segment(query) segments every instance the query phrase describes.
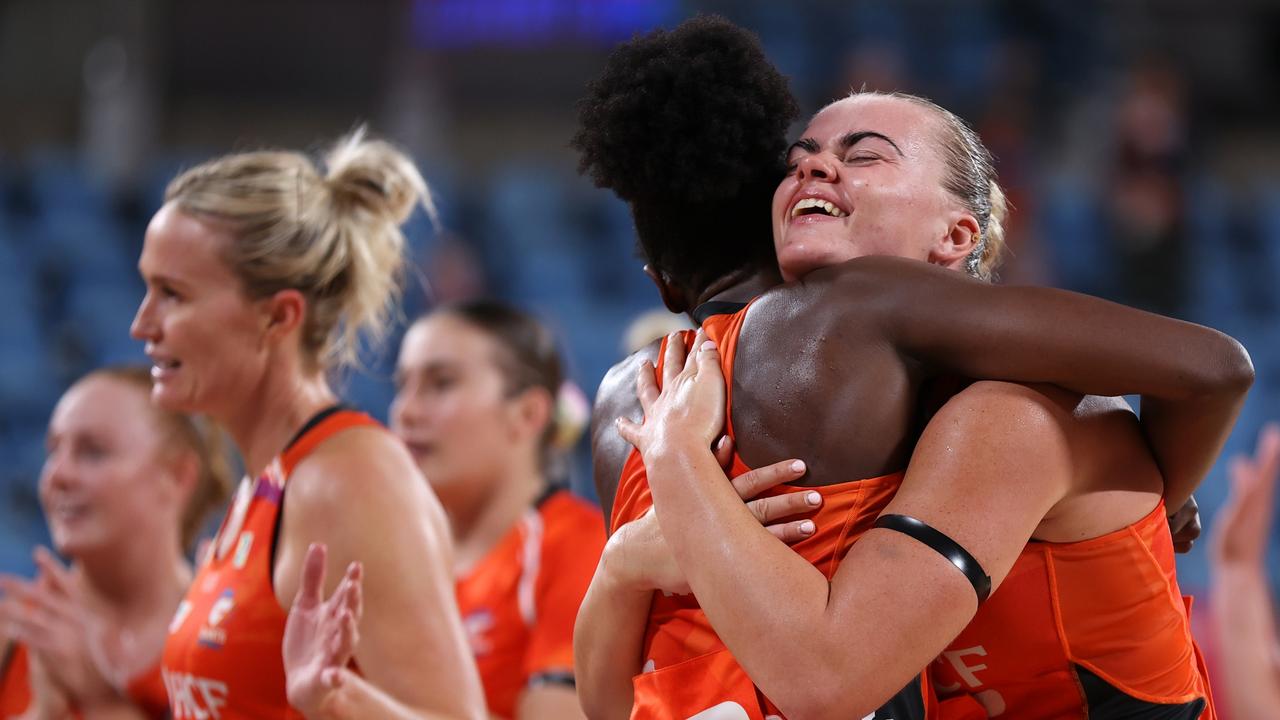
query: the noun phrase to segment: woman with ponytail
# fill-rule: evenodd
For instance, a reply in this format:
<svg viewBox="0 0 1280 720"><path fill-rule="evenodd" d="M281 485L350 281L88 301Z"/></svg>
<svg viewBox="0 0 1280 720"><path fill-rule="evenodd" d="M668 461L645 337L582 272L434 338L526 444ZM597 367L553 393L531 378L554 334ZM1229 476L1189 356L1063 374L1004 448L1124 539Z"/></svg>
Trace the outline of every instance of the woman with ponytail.
<svg viewBox="0 0 1280 720"><path fill-rule="evenodd" d="M397 296L404 241L400 227L418 204L432 211L428 188L412 162L398 150L359 131L342 140L327 154L324 173L308 156L294 152L249 152L220 157L182 173L167 187L165 203L147 229L139 265L147 290L131 329L154 363L152 401L163 409L205 413L226 428L238 447L248 472L171 626L162 662L173 718L480 718L484 713L479 684L451 590L452 555L446 517L404 446L368 416L344 407L329 383L334 372L354 362L360 333L380 339Z"/></svg>
<svg viewBox="0 0 1280 720"><path fill-rule="evenodd" d="M581 717L575 690L572 636L574 620L605 543L603 520L597 507L577 498L550 478L581 433L584 413L579 392L562 377L561 361L552 334L532 316L499 302L481 300L439 308L415 322L402 341L397 368L397 393L391 409L392 430L402 439L448 513L454 540L458 603L484 686L489 712L493 717L520 720L554 720Z"/></svg>
<svg viewBox="0 0 1280 720"><path fill-rule="evenodd" d="M989 155L974 133L951 113L917 96L858 93L819 111L789 149L784 132L794 102L752 36L722 20L699 17L670 32L658 31L620 46L584 101L576 144L595 181L629 201L646 267L671 311L689 313L702 329L656 343L614 367L598 391L593 439L599 488L613 532L580 613L576 637L583 703L592 717L886 718L1213 718L1212 703L1177 584L1165 507L1181 508L1228 435L1254 374L1246 352L1222 333L1063 291L989 285L1002 243L1003 200ZM1142 424L1120 399L1087 395L1142 394ZM758 217L771 202L773 234ZM747 506L742 498L781 484ZM963 382L961 378L1039 383Z"/></svg>

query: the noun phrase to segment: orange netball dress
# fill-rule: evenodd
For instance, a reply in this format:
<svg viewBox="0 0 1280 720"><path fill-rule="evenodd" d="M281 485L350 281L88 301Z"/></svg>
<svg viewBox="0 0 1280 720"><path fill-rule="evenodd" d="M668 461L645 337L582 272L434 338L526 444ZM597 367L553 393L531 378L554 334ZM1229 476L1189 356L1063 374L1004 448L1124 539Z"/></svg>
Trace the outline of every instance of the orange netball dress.
<svg viewBox="0 0 1280 720"><path fill-rule="evenodd" d="M1106 720L1112 718L1177 720L1215 717L1207 676L1190 632L1189 599L1182 598L1176 579L1172 542L1162 502L1143 519L1128 527L1094 539L1072 543L1030 542L1000 587L978 611L974 619L931 667L935 690L942 699L943 718L1073 719Z"/></svg>
<svg viewBox="0 0 1280 720"><path fill-rule="evenodd" d="M8 720L19 717L29 708L31 697L30 681L27 650L24 645L15 643L9 649L4 658L0 659L0 720ZM125 690L126 697L139 708L146 717L160 720L169 716L168 698L161 676L159 664L130 680ZM77 718L80 714L73 711Z"/></svg>
<svg viewBox="0 0 1280 720"><path fill-rule="evenodd" d="M781 714L754 684L718 637L692 595L672 596L654 593L643 646L645 662L643 672L633 679L635 698L632 720L684 720L710 710L704 717L749 718L753 720L780 718ZM824 503L814 517L816 533L791 547L831 578L849 547L870 527L899 487L903 473L896 474L815 488L775 487L763 495L815 491L822 494ZM611 517L611 527L616 528L641 516L653 505L640 453L633 450L624 464ZM717 343L728 388L727 410L731 410L733 360L746 309L742 304L716 303L715 308L729 311L700 320L709 338ZM926 678L917 678L880 710L874 717L913 720L923 719L931 697ZM731 474L735 476L749 469L735 453ZM692 343L693 331L686 331L685 342ZM732 424L727 424L728 435L733 436Z"/></svg>
<svg viewBox="0 0 1280 720"><path fill-rule="evenodd" d="M323 441L348 428L378 425L365 414L334 407L315 415L254 483L245 478L205 562L172 620L163 658L163 675L174 720L235 720L255 718L301 718L287 703L281 646L287 613L275 596L272 580L274 548L286 482L293 469Z"/></svg>
<svg viewBox="0 0 1280 720"><path fill-rule="evenodd" d="M567 491L553 489L541 498L478 564L456 583L459 607L484 687L489 713L504 718L513 718L520 693L525 689L553 683L574 688L572 635L577 612L593 575L605 543L604 522L598 509Z"/></svg>

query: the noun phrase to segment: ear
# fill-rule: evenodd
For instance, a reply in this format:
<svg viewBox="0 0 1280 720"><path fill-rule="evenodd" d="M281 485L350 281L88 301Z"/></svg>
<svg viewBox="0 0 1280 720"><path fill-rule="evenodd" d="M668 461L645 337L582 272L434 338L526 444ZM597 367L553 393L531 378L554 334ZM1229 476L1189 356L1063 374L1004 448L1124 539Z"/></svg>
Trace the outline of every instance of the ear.
<svg viewBox="0 0 1280 720"><path fill-rule="evenodd" d="M520 438L531 437L536 441L553 420L555 398L545 388L535 387L526 390L514 399L515 428Z"/></svg>
<svg viewBox="0 0 1280 720"><path fill-rule="evenodd" d="M679 288L672 282L667 274L655 269L652 265L646 264L643 269L645 273L655 285L666 308L671 312L678 314L686 313L690 309Z"/></svg>
<svg viewBox="0 0 1280 720"><path fill-rule="evenodd" d="M981 232L978 220L970 212L956 211L950 218L945 234L940 237L929 250L928 262L950 268L961 268L965 260L978 244Z"/></svg>
<svg viewBox="0 0 1280 720"><path fill-rule="evenodd" d="M301 329L304 322L307 305L306 297L297 289L286 289L275 293L263 301L265 329L266 336L277 340L282 339Z"/></svg>

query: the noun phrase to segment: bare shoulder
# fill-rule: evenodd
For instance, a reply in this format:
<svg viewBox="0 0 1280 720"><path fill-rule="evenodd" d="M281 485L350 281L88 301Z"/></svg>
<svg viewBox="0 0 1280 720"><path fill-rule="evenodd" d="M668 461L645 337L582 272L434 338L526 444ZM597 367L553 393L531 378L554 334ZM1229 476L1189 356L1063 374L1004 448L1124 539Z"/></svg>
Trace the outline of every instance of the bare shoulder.
<svg viewBox="0 0 1280 720"><path fill-rule="evenodd" d="M616 364L607 372L598 389L592 413L591 437L594 481L601 507L606 518L611 514L613 501L622 468L632 447L616 432L614 422L619 417L627 417L640 421L642 412L635 390L636 377L641 367L657 363L661 340L656 340Z"/></svg>
<svg viewBox="0 0 1280 720"><path fill-rule="evenodd" d="M396 514L409 512L440 523L444 522L434 495L407 450L400 441L383 428L370 426L347 429L327 439L296 467L290 477L286 501L291 512L302 511L319 519L340 514L346 516L368 514L372 517L384 513Z"/></svg>
<svg viewBox="0 0 1280 720"><path fill-rule="evenodd" d="M1052 451L1058 457L1069 457L1075 437L1073 417L1083 398L1079 395L1050 385L1033 385L996 381L980 381L972 384L951 398L929 423L929 427L969 446L979 445L993 452L1026 454Z"/></svg>

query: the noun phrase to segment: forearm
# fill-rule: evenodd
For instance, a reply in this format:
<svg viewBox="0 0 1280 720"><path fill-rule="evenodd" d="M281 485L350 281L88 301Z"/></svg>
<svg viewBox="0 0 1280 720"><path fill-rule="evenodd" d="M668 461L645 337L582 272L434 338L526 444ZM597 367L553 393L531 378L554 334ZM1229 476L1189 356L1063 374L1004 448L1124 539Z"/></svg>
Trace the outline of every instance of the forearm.
<svg viewBox="0 0 1280 720"><path fill-rule="evenodd" d="M1212 467L1230 434L1244 402L1245 396L1243 392L1236 395L1218 394L1180 401L1168 401L1146 396L1142 397L1141 424L1154 458L1160 468L1165 485L1164 496L1167 511L1173 513L1182 507Z"/></svg>
<svg viewBox="0 0 1280 720"><path fill-rule="evenodd" d="M678 564L714 629L753 681L787 712L789 698L817 697L834 666L826 647L835 630L826 615L829 585L823 574L763 528L744 505L709 452L694 450L686 452L662 453L646 464L659 522Z"/></svg>
<svg viewBox="0 0 1280 720"><path fill-rule="evenodd" d="M1233 339L1212 329L1076 293L1049 288L993 286L942 269L899 258L863 258L849 263L841 280L862 302L857 312L874 312L897 348L933 368L976 379L1051 383L1079 393L1107 396L1139 394L1173 402L1210 396L1233 397L1243 394L1252 382L1253 369L1247 352ZM937 313L937 307L961 308L963 312Z"/></svg>
<svg viewBox="0 0 1280 720"><path fill-rule="evenodd" d="M307 715L308 720L362 720L374 718L381 720L479 720L484 716L459 708L452 710L412 708L395 699L360 676L344 669L344 679L340 687L331 693L321 707L315 712Z"/></svg>
<svg viewBox="0 0 1280 720"><path fill-rule="evenodd" d="M634 700L632 678L641 671L644 634L653 591L626 587L611 567L610 556L617 544L610 544L606 549L578 612L574 632L574 660L578 699L584 713L592 720L625 720L630 716Z"/></svg>
<svg viewBox="0 0 1280 720"><path fill-rule="evenodd" d="M1244 718L1267 717L1280 705L1280 686L1276 679L1274 655L1277 641L1266 577L1262 569L1245 563L1221 563L1214 569L1212 607L1218 638L1218 661L1222 667L1226 694L1233 715Z"/></svg>

